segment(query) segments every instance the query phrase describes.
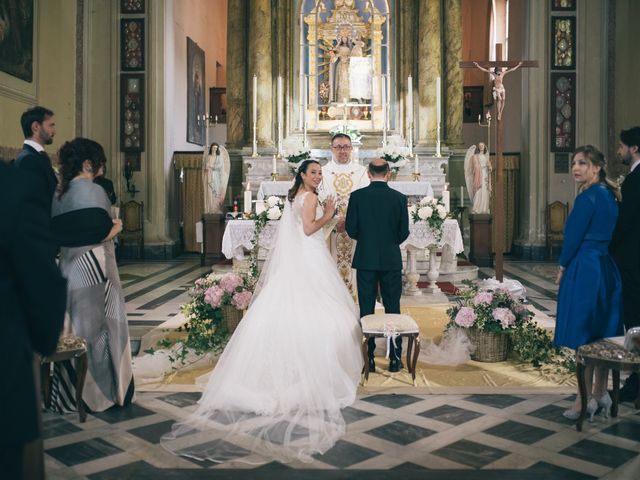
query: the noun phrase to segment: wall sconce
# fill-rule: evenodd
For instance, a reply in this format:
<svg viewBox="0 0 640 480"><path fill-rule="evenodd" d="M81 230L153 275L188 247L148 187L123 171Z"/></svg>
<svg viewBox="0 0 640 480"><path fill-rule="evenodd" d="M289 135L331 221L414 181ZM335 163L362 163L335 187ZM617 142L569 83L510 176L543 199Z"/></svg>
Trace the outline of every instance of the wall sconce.
<svg viewBox="0 0 640 480"><path fill-rule="evenodd" d="M134 183L131 181L133 177L133 171L130 160L125 163L123 175L126 181L126 187L127 191L133 199L135 196L135 194L139 192L136 188Z"/></svg>

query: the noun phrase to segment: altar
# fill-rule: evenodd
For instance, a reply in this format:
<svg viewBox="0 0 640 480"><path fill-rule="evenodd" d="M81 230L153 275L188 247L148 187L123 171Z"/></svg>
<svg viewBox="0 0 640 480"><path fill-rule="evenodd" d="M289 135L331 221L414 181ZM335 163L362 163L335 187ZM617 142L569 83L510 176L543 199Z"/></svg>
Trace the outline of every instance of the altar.
<svg viewBox="0 0 640 480"><path fill-rule="evenodd" d="M462 237L458 222L452 218L444 221L442 237L438 240L432 229L424 222L410 223L410 234L406 241L400 246L406 260L404 272L405 276L405 285L402 294L412 296L421 295L422 291L417 286L421 273L426 274L430 282L427 292L432 294L441 293L436 284L441 268L451 269L455 270L457 262L457 254L462 252L464 248ZM222 242L222 252L226 258L241 261L245 260L248 252L252 249L255 236L255 224L253 220L228 220ZM261 232L258 241L258 260L265 260L274 243L278 222L269 220ZM425 250L429 251L429 267L427 271L421 272L417 270L416 254ZM438 263L437 252L440 248L442 252L441 259Z"/></svg>

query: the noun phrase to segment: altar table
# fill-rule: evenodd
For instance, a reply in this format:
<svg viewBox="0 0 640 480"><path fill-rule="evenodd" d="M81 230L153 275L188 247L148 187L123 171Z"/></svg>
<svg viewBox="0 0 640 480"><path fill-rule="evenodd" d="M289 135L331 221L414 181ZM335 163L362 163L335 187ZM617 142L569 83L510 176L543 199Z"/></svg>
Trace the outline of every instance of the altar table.
<svg viewBox="0 0 640 480"><path fill-rule="evenodd" d="M425 181L421 182L407 181L388 181L390 187L404 194L409 197L416 197L418 200L427 196L434 196L433 188L430 183ZM261 183L257 193L257 200L263 200L270 196L277 196L282 197L286 196L294 181L266 181Z"/></svg>

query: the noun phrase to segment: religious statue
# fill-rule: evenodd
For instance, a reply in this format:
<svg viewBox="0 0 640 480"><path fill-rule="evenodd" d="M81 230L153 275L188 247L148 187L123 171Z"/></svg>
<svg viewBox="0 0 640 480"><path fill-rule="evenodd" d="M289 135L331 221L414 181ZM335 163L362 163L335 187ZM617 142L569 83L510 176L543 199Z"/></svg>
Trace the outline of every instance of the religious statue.
<svg viewBox="0 0 640 480"><path fill-rule="evenodd" d="M329 52L330 56L329 82L330 86L330 102L343 102L348 101L351 97L349 87L349 67L351 54L352 44L348 36L343 33L339 38L336 46Z"/></svg>
<svg viewBox="0 0 640 480"><path fill-rule="evenodd" d="M503 83L503 79L507 74L516 70L523 64L520 61L515 67L508 69L510 68L495 67L493 71L484 68L474 61L474 65L481 70L490 74L491 78L494 82L492 92L494 100L496 101L497 119L501 121L502 114L506 99L506 90Z"/></svg>
<svg viewBox="0 0 640 480"><path fill-rule="evenodd" d="M202 170L204 194L204 213L223 213L223 209L230 172L230 159L227 150L223 147L213 142L208 148L205 148L202 165Z"/></svg>
<svg viewBox="0 0 640 480"><path fill-rule="evenodd" d="M465 157L464 168L466 184L471 204L471 214L490 214L491 186L491 172L492 170L486 145L481 141L476 148L474 144L468 149Z"/></svg>

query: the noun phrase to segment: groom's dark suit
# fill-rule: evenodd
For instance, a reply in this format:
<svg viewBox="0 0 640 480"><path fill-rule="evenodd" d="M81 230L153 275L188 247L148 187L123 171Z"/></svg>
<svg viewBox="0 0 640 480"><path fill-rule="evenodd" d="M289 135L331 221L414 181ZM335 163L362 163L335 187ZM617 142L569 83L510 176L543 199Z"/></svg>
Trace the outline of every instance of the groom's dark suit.
<svg viewBox="0 0 640 480"><path fill-rule="evenodd" d="M23 149L19 154L15 161L14 166L33 175L37 182L37 192L41 197L41 199L47 207L47 211L51 212L51 206L54 193L57 186L57 179L53 170L50 159L45 151L39 152L28 144L24 144Z"/></svg>
<svg viewBox="0 0 640 480"><path fill-rule="evenodd" d="M377 293L379 287L386 313L400 313L400 301L402 286L402 264L400 246L409 235L407 199L404 195L390 188L385 181L372 181L369 186L355 191L350 196L345 225L348 235L357 242L352 265L357 271L357 286L361 317L374 313ZM374 342L369 342L369 358L373 358ZM391 361L399 360L399 353L392 352Z"/></svg>

